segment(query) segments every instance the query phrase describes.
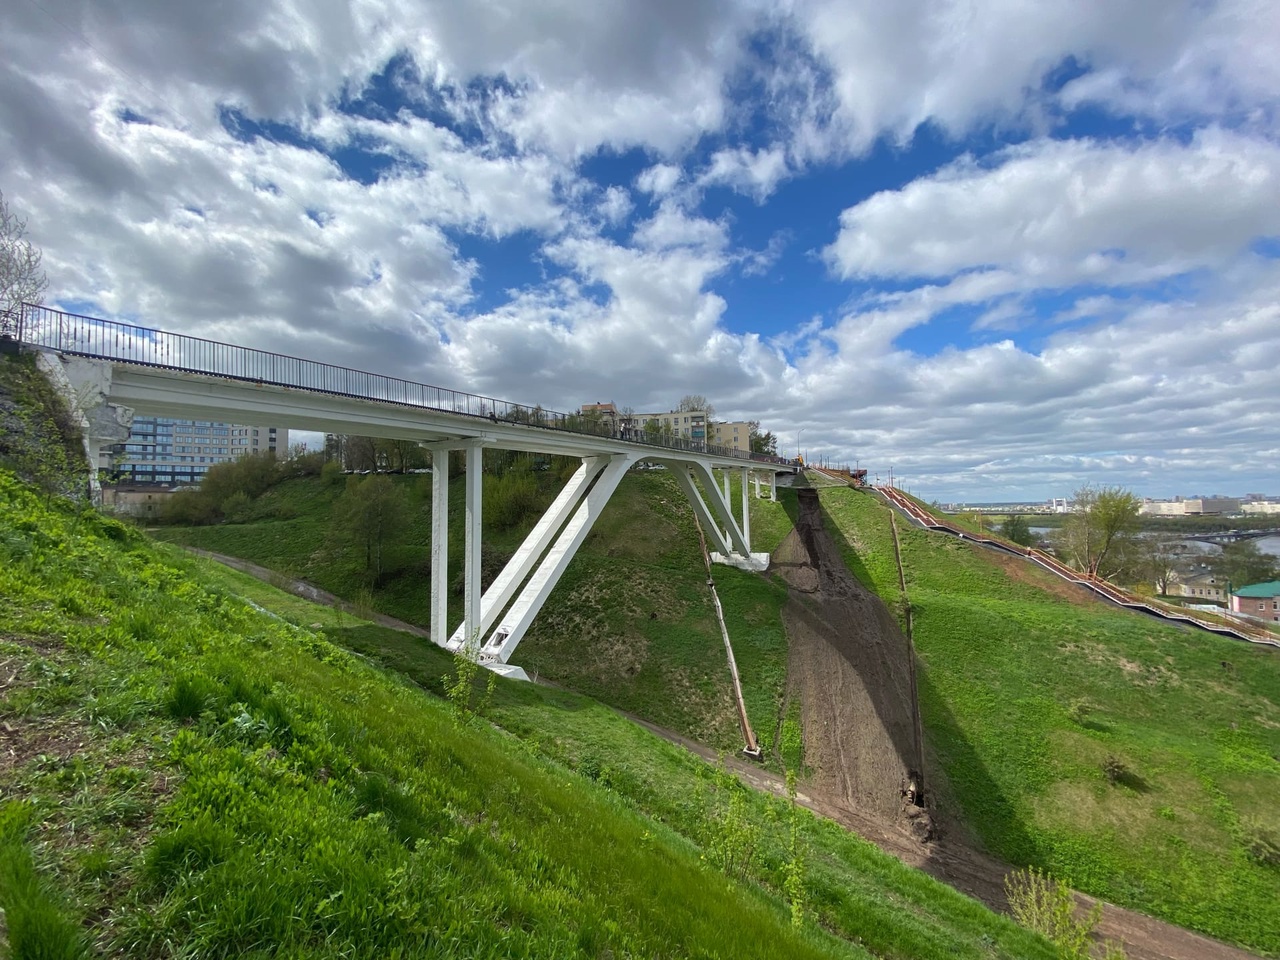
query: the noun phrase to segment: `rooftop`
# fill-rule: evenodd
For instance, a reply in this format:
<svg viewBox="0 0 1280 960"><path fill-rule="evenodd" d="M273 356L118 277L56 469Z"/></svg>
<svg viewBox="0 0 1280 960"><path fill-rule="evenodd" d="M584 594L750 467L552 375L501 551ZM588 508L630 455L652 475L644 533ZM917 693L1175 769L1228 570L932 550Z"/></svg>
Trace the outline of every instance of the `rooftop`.
<svg viewBox="0 0 1280 960"><path fill-rule="evenodd" d="M1233 591L1234 595L1249 598L1269 598L1280 596L1280 581L1271 581L1242 587Z"/></svg>

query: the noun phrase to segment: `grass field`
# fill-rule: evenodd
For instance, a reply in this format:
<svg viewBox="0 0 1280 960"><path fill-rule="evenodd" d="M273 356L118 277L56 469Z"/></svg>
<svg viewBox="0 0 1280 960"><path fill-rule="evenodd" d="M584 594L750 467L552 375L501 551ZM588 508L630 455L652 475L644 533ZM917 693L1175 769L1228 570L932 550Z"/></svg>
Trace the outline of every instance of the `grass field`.
<svg viewBox="0 0 1280 960"><path fill-rule="evenodd" d="M1280 660L1275 651L1180 628L1065 594L1058 578L943 535L928 533L898 521L920 673L920 694L926 739L941 776L932 778L938 801L995 853L1015 863L1041 865L1085 891L1271 955L1280 954L1280 868L1275 853L1280 824ZM834 489L821 494L828 526L844 540L848 563L858 576L892 605L900 598L886 506L870 494Z"/></svg>
<svg viewBox="0 0 1280 960"><path fill-rule="evenodd" d="M0 472L0 655L8 678L0 694L0 717L16 748L0 766L0 898L12 957L76 957L95 952L145 956L656 957L1051 957L1048 945L978 905L779 799L757 795L583 696L499 680L483 721L428 693L446 687L453 662L428 643L319 608L148 542L131 529L91 514L52 508Z"/></svg>
<svg viewBox="0 0 1280 960"><path fill-rule="evenodd" d="M633 471L626 476L513 658L528 670L726 751L741 749L743 743L731 697L727 663L709 595L692 508L666 471ZM264 495L256 511L269 518L255 523L158 529L161 538L247 559L285 574L305 579L336 595L421 626L429 623L429 577L430 477L395 477L411 498L413 522L405 542L390 558L391 575L379 586L370 585L354 559L335 548L330 531L333 506L344 487L311 477L283 482ZM718 566L715 577L740 670L750 720L767 750L774 744L785 683L786 647L779 614L786 593L757 575ZM785 500L795 494L783 489L780 503L751 499L753 541L771 551L791 527ZM485 580L496 574L534 520L506 531L485 530ZM461 571L463 494L457 479L451 492L451 571ZM461 620L461 597L451 596L451 627ZM730 493L738 505L741 484L736 477ZM556 486L550 483L543 497L549 502Z"/></svg>

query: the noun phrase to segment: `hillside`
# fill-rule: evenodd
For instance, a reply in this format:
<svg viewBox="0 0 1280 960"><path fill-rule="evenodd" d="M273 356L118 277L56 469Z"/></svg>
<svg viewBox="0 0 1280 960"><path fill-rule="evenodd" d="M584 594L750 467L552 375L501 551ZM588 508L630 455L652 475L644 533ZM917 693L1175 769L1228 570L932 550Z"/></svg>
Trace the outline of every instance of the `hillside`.
<svg viewBox="0 0 1280 960"><path fill-rule="evenodd" d="M910 526L899 518L898 528L920 672L919 686L933 800L944 826L973 838L1008 862L1041 865L1090 893L1273 955L1280 952L1280 815L1280 660L1275 651L1169 625L1107 606L1033 566ZM889 604L903 610L888 509L872 494L833 489L820 493L828 528L842 539L849 568Z"/></svg>
<svg viewBox="0 0 1280 960"><path fill-rule="evenodd" d="M81 956L87 951L145 956L842 957L1049 957L1047 945L971 901L880 854L834 825L759 794L577 695L498 680L480 720L461 708L465 688L449 683L450 660L426 643L317 608L222 570L209 582L206 564L154 547L127 526L41 500L0 471L0 658L4 664L0 704L0 899L12 956ZM354 656L333 641L386 654L398 643L422 687ZM424 688L454 690L446 701Z"/></svg>
<svg viewBox="0 0 1280 960"><path fill-rule="evenodd" d="M942 837L975 845L1013 864L1044 866L1088 893L1268 954L1280 954L1280 868L1276 864L1280 818L1270 800L1280 782L1280 667L1274 653L1158 623L1099 603L1034 567L899 523L908 593L914 615L929 811ZM667 476L657 471L629 475L551 598L515 659L546 677L728 752L742 745L730 711L724 662L705 592L691 511ZM753 723L778 770L784 744L811 740L818 731L801 728L801 704L787 696L786 608L796 594L778 570L762 578L725 569L716 572L744 680ZM836 537L848 568L894 610L902 609L887 508L870 495L833 487L820 493L827 529ZM294 530L320 526L323 514L314 506L287 520L164 532L168 535L293 571L308 562ZM799 515L794 491L781 491L780 504L753 501L753 529L760 546L777 546ZM272 494L300 504L323 502L300 480ZM800 782L811 794L832 780L829 765ZM418 579L417 602L426 607L425 583Z"/></svg>
<svg viewBox="0 0 1280 960"><path fill-rule="evenodd" d="M692 509L674 481L663 471L632 471L625 478L512 659L526 669L723 750L734 752L743 745L731 699L728 670L704 571ZM312 477L280 483L260 499L253 522L200 527L160 527L158 537L250 560L422 627L429 625L428 567L430 531L429 477L395 477L412 502L408 534L389 561L391 572L381 584L369 585L351 559L332 548L331 516L343 486ZM761 587L760 577L726 567L716 571L717 586L742 674L749 715L767 753L775 750L786 671L786 643L779 612L787 594L778 586ZM485 582L495 575L537 518L533 516L511 529L485 528ZM754 541L772 549L790 526L783 504L753 502ZM459 477L451 494L451 571L461 571L463 488ZM461 621L460 572L451 599L451 628ZM554 478L543 477L547 502L554 493Z"/></svg>

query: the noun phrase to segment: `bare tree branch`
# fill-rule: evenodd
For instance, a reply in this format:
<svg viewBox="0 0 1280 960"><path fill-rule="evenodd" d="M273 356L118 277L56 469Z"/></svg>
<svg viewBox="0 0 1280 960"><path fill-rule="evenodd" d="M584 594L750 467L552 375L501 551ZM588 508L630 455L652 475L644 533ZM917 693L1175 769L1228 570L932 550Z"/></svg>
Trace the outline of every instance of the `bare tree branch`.
<svg viewBox="0 0 1280 960"><path fill-rule="evenodd" d="M0 194L0 332L12 333L16 330L18 313L23 302L39 303L48 283L46 275L41 268L42 252L26 238L27 222L11 210L1 191Z"/></svg>

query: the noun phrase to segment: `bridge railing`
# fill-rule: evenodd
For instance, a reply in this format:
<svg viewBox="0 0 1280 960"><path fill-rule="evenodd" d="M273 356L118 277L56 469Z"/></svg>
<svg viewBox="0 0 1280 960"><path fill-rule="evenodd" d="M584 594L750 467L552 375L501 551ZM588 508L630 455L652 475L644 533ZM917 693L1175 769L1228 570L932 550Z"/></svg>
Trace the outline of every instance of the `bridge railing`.
<svg viewBox="0 0 1280 960"><path fill-rule="evenodd" d="M698 440L622 426L610 418L597 419L576 413L565 413L305 359L103 319L73 314L42 306L24 304L15 321L18 341L66 354L380 402L625 441L642 445L744 460L782 463L781 458L760 456ZM1 332L8 333L15 327L12 318Z"/></svg>

